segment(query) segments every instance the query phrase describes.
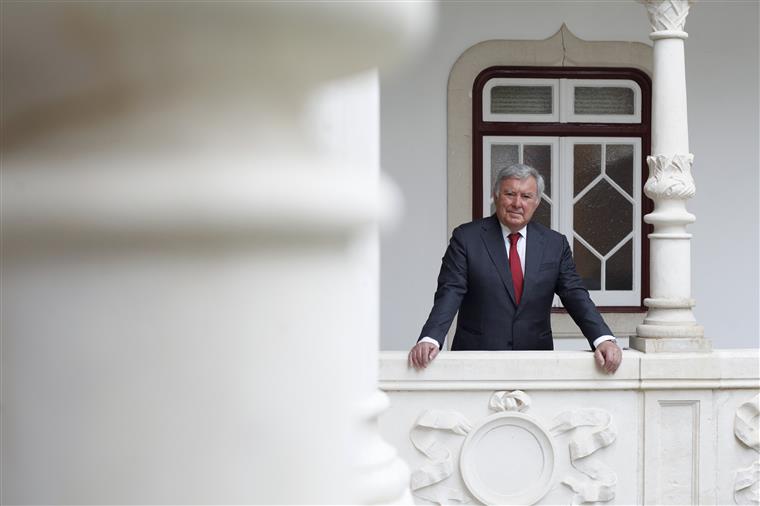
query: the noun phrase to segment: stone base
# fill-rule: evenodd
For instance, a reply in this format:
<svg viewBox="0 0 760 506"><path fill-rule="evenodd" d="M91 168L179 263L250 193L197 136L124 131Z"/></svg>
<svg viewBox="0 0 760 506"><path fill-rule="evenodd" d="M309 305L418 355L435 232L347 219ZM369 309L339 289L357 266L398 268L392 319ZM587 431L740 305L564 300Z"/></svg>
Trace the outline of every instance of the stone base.
<svg viewBox="0 0 760 506"><path fill-rule="evenodd" d="M708 353L712 351L711 341L702 337L682 338L675 338L667 337L659 338L632 336L629 340L629 348L637 350L646 353L671 352L687 352Z"/></svg>
<svg viewBox="0 0 760 506"><path fill-rule="evenodd" d="M704 339L704 330L703 326L696 324L669 324L651 323L645 318L644 322L636 327L636 336L643 338L648 338L659 339L663 338L686 339Z"/></svg>

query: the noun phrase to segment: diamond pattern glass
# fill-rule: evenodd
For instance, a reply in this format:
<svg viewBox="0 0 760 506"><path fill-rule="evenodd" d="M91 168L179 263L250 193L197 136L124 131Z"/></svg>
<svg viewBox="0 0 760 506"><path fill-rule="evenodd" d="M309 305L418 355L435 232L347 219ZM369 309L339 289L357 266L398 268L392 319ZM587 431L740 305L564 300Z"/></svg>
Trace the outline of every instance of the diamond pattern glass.
<svg viewBox="0 0 760 506"><path fill-rule="evenodd" d="M634 159L633 152L633 145L629 144L611 144L606 146L606 166L605 171L608 176L632 197L633 195L633 184L634 170L633 163Z"/></svg>
<svg viewBox="0 0 760 506"><path fill-rule="evenodd" d="M496 174L501 169L512 165L518 163L519 159L519 144L491 144L491 184L495 181ZM492 203L491 212L493 213L495 209Z"/></svg>
<svg viewBox="0 0 760 506"><path fill-rule="evenodd" d="M543 178L545 183L545 188L544 192L551 197L551 145L524 145L523 150L523 159L525 164L537 169Z"/></svg>
<svg viewBox="0 0 760 506"><path fill-rule="evenodd" d="M633 259L632 240L629 239L618 251L605 261L605 266L606 270L605 287L606 290L633 290L633 284L632 278L633 274Z"/></svg>
<svg viewBox="0 0 760 506"><path fill-rule="evenodd" d="M535 221L551 229L551 205L547 201L542 198L539 205L534 214L532 221Z"/></svg>
<svg viewBox="0 0 760 506"><path fill-rule="evenodd" d="M573 251L573 255L578 273L581 277L585 285L588 290L601 290L601 261L592 253L578 240L574 238Z"/></svg>
<svg viewBox="0 0 760 506"><path fill-rule="evenodd" d="M574 230L600 254L605 255L633 230L633 205L605 180L601 180L573 206L573 214Z"/></svg>
<svg viewBox="0 0 760 506"><path fill-rule="evenodd" d="M601 144L575 144L574 149L574 196L576 196L596 177L601 173Z"/></svg>

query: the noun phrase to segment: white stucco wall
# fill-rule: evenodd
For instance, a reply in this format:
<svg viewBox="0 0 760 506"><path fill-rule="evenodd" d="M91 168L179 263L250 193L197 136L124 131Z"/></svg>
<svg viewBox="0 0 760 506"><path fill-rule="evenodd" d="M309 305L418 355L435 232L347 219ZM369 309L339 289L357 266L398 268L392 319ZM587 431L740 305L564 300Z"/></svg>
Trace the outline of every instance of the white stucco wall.
<svg viewBox="0 0 760 506"><path fill-rule="evenodd" d="M505 2L501 3L445 2L440 6L438 31L426 54L403 70L381 77L381 165L399 185L405 199L404 220L381 240L381 349L407 349L413 343L431 307L440 261L447 243L446 220L446 93L449 70L462 52L478 42L491 39L542 39L553 35L564 21L575 35L585 40L623 40L649 43L649 25L644 7L632 0L615 2ZM690 36L686 43L690 144L695 159L693 170L697 185L697 196L687 205L698 221L691 226L693 295L697 302L695 314L715 348L758 347L758 137L758 2L699 2L693 5L685 27Z"/></svg>

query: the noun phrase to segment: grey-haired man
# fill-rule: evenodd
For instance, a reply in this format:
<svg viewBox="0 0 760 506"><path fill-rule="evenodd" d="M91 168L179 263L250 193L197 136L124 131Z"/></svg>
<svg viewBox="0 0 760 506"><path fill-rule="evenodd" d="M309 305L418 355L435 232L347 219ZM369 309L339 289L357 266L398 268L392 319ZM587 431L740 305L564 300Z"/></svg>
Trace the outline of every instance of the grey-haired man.
<svg viewBox="0 0 760 506"><path fill-rule="evenodd" d="M451 350L552 350L553 346L550 317L554 293L558 295L594 351L597 364L608 373L615 373L622 359L622 353L610 331L589 296L588 292L576 271L569 245L564 235L530 221L540 202L544 186L543 178L535 169L526 165L518 164L500 170L495 180L493 190L495 215L456 227L443 259L433 307L416 344L409 353L409 364L416 368L424 368L437 356L453 319L458 311L457 326Z"/></svg>

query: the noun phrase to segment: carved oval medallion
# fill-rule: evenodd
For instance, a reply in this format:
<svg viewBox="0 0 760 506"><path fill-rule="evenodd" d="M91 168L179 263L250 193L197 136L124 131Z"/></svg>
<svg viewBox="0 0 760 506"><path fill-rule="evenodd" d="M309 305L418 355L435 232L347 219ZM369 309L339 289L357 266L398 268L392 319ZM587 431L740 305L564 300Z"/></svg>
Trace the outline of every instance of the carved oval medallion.
<svg viewBox="0 0 760 506"><path fill-rule="evenodd" d="M463 444L460 457L460 469L463 480L469 490L477 499L486 504L533 504L543 497L548 491L552 483L555 464L555 451L548 433L538 422L531 417L518 412L505 412L488 417L470 432Z"/></svg>

